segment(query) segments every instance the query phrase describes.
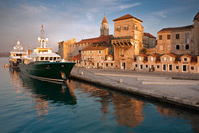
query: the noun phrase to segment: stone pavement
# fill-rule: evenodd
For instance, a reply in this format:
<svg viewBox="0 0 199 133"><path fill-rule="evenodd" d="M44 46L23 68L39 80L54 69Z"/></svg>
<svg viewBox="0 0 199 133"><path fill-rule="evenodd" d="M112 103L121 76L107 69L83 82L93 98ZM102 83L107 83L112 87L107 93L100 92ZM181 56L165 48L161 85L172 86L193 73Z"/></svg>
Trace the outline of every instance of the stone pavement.
<svg viewBox="0 0 199 133"><path fill-rule="evenodd" d="M110 70L104 69L92 69L80 68L74 67L71 73L71 77L85 82L89 82L94 84L103 86L122 91L139 95L146 97L155 99L169 103L192 109L197 110L199 110L199 74L181 73L168 73L170 72L165 73L159 72L138 72L127 70L118 70L114 69ZM195 79L193 80L187 80L189 79Z"/></svg>

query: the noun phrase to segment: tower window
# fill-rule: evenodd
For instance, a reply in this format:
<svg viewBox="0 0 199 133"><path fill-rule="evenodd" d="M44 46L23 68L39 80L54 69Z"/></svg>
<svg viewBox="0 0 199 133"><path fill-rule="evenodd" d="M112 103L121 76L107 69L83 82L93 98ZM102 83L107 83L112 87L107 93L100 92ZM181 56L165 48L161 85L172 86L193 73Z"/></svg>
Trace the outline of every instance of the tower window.
<svg viewBox="0 0 199 133"><path fill-rule="evenodd" d="M176 34L176 39L180 39L180 34Z"/></svg>
<svg viewBox="0 0 199 133"><path fill-rule="evenodd" d="M180 50L180 45L176 45L176 50Z"/></svg>
<svg viewBox="0 0 199 133"><path fill-rule="evenodd" d="M159 35L159 40L162 40L162 35Z"/></svg>
<svg viewBox="0 0 199 133"><path fill-rule="evenodd" d="M172 36L168 35L167 36L167 40L170 40L170 37Z"/></svg>
<svg viewBox="0 0 199 133"><path fill-rule="evenodd" d="M189 49L189 45L185 45L185 49L189 50L187 49Z"/></svg>

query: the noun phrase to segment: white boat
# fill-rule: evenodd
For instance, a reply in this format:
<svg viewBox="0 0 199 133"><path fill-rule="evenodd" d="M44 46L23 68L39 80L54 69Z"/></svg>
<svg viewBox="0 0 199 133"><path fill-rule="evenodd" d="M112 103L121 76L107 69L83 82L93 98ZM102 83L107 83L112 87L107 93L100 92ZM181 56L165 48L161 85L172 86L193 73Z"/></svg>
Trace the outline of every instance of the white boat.
<svg viewBox="0 0 199 133"><path fill-rule="evenodd" d="M26 55L27 57L27 53L20 44L20 42L18 39L16 46L14 46L12 51L10 51L10 55L9 59L10 67L14 68L18 68L20 63L22 62L22 57L23 59Z"/></svg>

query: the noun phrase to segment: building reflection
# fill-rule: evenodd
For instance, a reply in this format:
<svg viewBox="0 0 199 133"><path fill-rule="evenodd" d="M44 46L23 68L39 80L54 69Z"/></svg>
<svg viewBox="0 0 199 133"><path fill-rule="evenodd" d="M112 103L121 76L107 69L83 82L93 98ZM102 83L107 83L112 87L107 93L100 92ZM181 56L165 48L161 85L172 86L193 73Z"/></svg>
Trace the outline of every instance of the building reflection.
<svg viewBox="0 0 199 133"><path fill-rule="evenodd" d="M193 131L196 131L194 132L199 133L199 114L189 112L181 110L179 110L172 108L166 108L158 106L156 106L157 111L164 115L173 117L182 119L186 120L190 123L191 123Z"/></svg>
<svg viewBox="0 0 199 133"><path fill-rule="evenodd" d="M114 107L115 112L113 113L117 116L116 120L119 125L121 125L131 127L136 127L140 125L144 119L144 116L142 112L143 110L143 102L139 101L127 96L123 96L115 93L112 96L112 100Z"/></svg>
<svg viewBox="0 0 199 133"><path fill-rule="evenodd" d="M81 84L79 88L81 89L82 93L87 93L88 97L97 97L101 99L96 102L100 102L101 106L101 111L103 115L102 118L103 121L106 122L106 117L109 113L110 112L109 109L110 104L114 106L114 113L116 120L116 122L120 125L131 127L135 127L141 124L144 119L144 116L142 112L143 108L143 102L139 101L127 96L123 96L119 94L112 92L110 92L106 90L100 89L96 87L84 84ZM111 101L112 103L112 104L110 103Z"/></svg>
<svg viewBox="0 0 199 133"><path fill-rule="evenodd" d="M21 86L19 76L19 74L17 70L10 68L9 67L10 77L12 84L15 84L13 85L17 88L15 88L17 93L19 93L17 94L21 93Z"/></svg>

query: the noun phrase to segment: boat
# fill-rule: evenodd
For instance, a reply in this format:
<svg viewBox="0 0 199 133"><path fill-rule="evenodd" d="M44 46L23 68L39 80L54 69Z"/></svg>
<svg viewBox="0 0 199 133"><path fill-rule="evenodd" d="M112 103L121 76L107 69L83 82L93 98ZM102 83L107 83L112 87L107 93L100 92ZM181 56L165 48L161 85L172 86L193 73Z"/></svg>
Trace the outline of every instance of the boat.
<svg viewBox="0 0 199 133"><path fill-rule="evenodd" d="M41 36L42 37L38 37L38 42L40 43L40 47L35 48L32 53L25 58L23 60L21 64L19 64L19 69L20 67L21 72L33 78L43 80L59 82L59 81L64 82L68 79L69 76L71 71L75 64L74 62L69 62L61 60L61 59L60 55L56 54L57 53L52 52L51 48L47 47L48 40L49 39L44 37L44 32L43 27L42 25Z"/></svg>
<svg viewBox="0 0 199 133"><path fill-rule="evenodd" d="M18 39L16 46L13 47L12 51L10 51L9 63L11 68L19 68L19 64L22 62L22 58L26 56L27 54L27 53L20 44L20 42Z"/></svg>

